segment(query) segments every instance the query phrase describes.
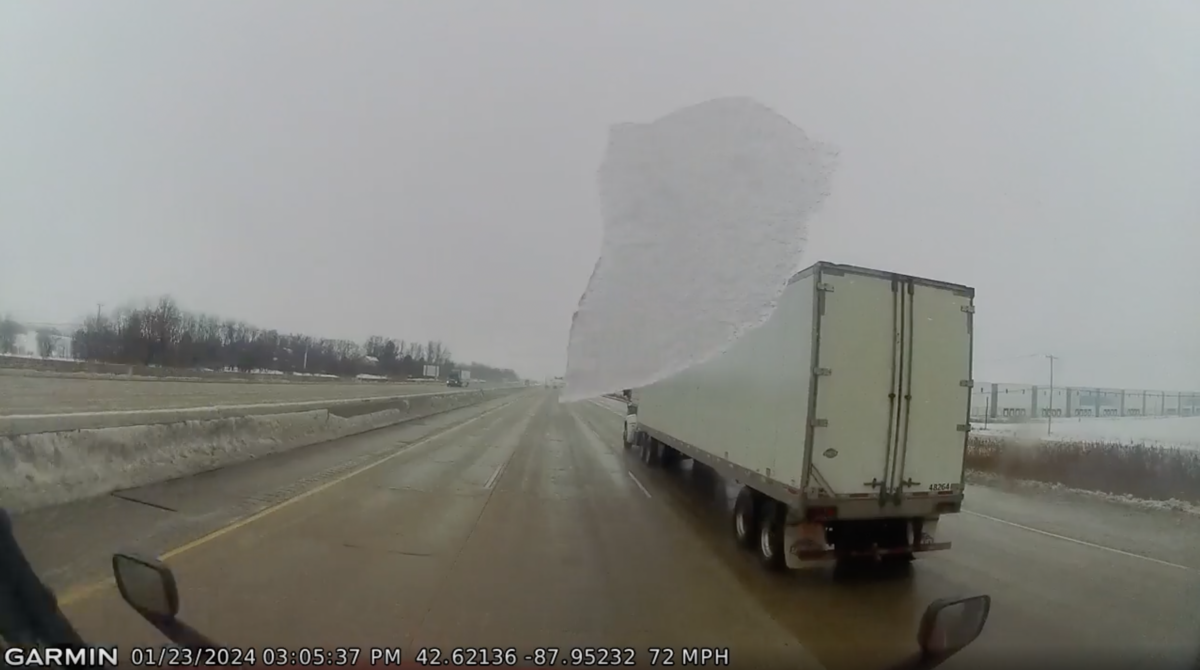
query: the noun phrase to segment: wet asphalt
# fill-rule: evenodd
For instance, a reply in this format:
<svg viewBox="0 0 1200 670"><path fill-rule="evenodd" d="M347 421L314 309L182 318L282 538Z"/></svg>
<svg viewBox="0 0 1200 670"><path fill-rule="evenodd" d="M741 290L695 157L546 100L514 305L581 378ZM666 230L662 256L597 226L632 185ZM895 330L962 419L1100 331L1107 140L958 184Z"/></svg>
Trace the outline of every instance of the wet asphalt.
<svg viewBox="0 0 1200 670"><path fill-rule="evenodd" d="M597 649L634 649L638 666L661 665L671 651L678 666L685 650L726 650L735 667L885 668L913 651L920 612L934 598L984 593L994 597L991 619L981 638L943 669L1042 661L1157 667L1200 650L1200 519L1182 513L1146 510L1074 494L970 486L965 513L942 519L953 549L919 559L909 570L768 574L732 542L728 513L736 487L704 469L650 470L620 446L620 408L605 400L562 405L550 391L533 390L402 426L294 451L212 473L17 517L18 535L87 639L121 646L161 644L162 638L124 606L113 588L95 584L107 571L107 554L122 547L166 556L179 581L185 620L230 646L402 648L407 663L422 649L517 648L522 667L537 649L559 649L558 664Z"/></svg>

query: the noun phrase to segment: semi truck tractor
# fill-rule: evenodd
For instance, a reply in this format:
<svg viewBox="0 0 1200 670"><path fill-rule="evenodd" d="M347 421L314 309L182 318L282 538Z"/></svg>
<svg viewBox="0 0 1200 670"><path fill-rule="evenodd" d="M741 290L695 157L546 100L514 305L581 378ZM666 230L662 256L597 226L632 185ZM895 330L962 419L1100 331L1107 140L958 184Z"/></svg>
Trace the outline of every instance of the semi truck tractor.
<svg viewBox="0 0 1200 670"><path fill-rule="evenodd" d="M804 568L858 560L904 563L923 553L951 548L938 534L939 516L959 512L964 496L964 458L967 444L972 373L974 289L967 286L822 261L791 277L771 317L715 357L630 393L625 446L637 450L646 466L671 468L686 458L740 485L730 520L731 535L769 569Z"/></svg>

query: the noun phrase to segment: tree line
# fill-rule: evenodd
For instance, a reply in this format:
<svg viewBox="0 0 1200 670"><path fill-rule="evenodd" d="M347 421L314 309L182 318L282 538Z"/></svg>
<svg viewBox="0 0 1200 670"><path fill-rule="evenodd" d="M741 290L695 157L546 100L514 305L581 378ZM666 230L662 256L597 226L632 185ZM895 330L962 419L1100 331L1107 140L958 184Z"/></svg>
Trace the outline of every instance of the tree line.
<svg viewBox="0 0 1200 670"><path fill-rule="evenodd" d="M322 338L255 327L244 322L185 311L169 296L150 306L90 315L74 332L64 333L52 328L35 329L38 354L44 358L52 356L58 339L69 336L73 359L121 364L249 372L259 370L344 376L368 374L396 377L422 377L427 365L439 366L442 378L450 368L468 370L474 378L496 381L519 381L516 371L475 363L456 363L449 348L440 341L417 342L374 335L362 344L350 340ZM19 336L30 330L9 316L0 320L0 354L14 354Z"/></svg>

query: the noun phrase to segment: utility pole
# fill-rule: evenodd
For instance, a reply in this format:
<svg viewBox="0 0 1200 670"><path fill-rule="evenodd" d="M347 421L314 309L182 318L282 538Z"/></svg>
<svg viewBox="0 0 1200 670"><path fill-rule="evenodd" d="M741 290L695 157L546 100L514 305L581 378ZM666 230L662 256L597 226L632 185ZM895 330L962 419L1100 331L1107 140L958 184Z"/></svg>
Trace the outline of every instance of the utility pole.
<svg viewBox="0 0 1200 670"><path fill-rule="evenodd" d="M1049 372L1050 376L1049 381L1049 394L1047 431L1047 435L1051 435L1053 413L1054 375L1054 363L1059 357L1049 354L1044 354L1049 362Z"/></svg>
<svg viewBox="0 0 1200 670"><path fill-rule="evenodd" d="M102 316L102 311L103 303L97 302L97 326L101 322Z"/></svg>

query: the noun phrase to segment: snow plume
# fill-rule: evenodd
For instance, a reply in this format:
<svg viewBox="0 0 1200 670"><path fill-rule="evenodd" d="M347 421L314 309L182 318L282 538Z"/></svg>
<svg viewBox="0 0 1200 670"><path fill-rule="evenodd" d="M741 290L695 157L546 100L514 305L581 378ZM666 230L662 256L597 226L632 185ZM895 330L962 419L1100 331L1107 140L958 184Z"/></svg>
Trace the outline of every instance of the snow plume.
<svg viewBox="0 0 1200 670"><path fill-rule="evenodd" d="M601 253L572 321L563 403L650 384L718 354L744 333L764 322L772 313L789 277L800 267L809 219L828 195L837 155L833 147L810 140L800 128L761 104L746 98L721 98L685 108L648 124L620 124L611 129L607 154L598 172L604 230Z"/></svg>

